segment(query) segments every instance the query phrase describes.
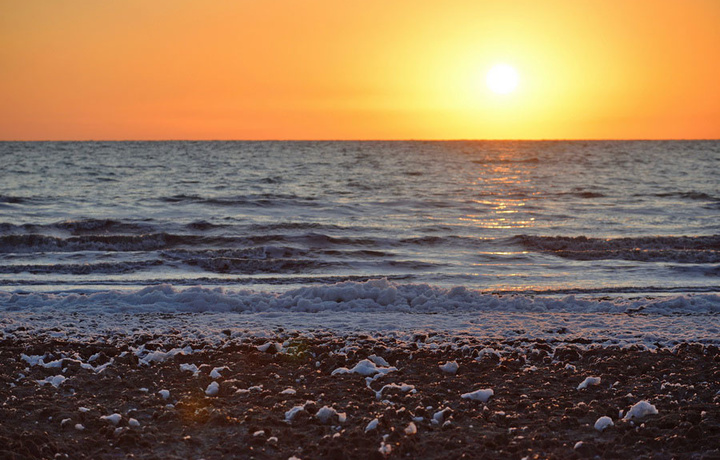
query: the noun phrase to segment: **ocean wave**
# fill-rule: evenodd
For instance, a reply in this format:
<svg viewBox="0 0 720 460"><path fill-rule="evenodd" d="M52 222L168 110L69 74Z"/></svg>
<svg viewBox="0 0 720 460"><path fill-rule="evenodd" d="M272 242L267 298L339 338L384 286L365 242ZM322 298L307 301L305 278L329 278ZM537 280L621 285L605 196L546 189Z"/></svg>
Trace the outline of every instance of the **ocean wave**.
<svg viewBox="0 0 720 460"><path fill-rule="evenodd" d="M50 198L42 197L32 197L12 195L0 195L0 204L5 205L31 205L42 204L47 202L51 200Z"/></svg>
<svg viewBox="0 0 720 460"><path fill-rule="evenodd" d="M21 204L26 203L29 199L25 197L13 196L4 195L0 195L0 203L13 204Z"/></svg>
<svg viewBox="0 0 720 460"><path fill-rule="evenodd" d="M286 230L316 230L320 229L327 230L342 230L343 228L337 225L329 224L324 224L313 222L278 222L280 223L260 224L253 224L248 227L251 231L258 232L272 232Z"/></svg>
<svg viewBox="0 0 720 460"><path fill-rule="evenodd" d="M200 237L172 235L165 233L158 233L154 234L134 235L88 235L65 238L40 234L17 234L0 236L0 253L56 252L99 251L145 251L161 249L182 244Z"/></svg>
<svg viewBox="0 0 720 460"><path fill-rule="evenodd" d="M367 256L374 252L387 255L386 248L401 246L433 246L445 244L477 244L478 239L462 237L439 237L433 236L397 239L390 237L356 236L335 236L317 231L284 233L267 232L257 229L250 234L232 235L194 234L182 234L162 232L134 234L111 234L77 231L74 236L64 237L39 233L19 233L7 227L0 227L0 253L68 252L91 251L123 252L128 251L151 251L177 248L222 249L253 251L255 246L265 246L267 250L273 250L274 244L289 247L300 245L318 253L340 249L352 249L365 251ZM30 232L44 230L33 227L29 227L22 229Z"/></svg>
<svg viewBox="0 0 720 460"><path fill-rule="evenodd" d="M162 265L162 261L158 260L150 260L146 261L124 262L107 262L76 264L24 264L0 265L0 274L19 274L23 273L38 274L61 274L80 275L103 274L122 274L135 272Z"/></svg>
<svg viewBox="0 0 720 460"><path fill-rule="evenodd" d="M720 263L720 236L716 235L710 236L683 237L665 236L608 239L590 238L584 236L572 237L553 237L520 235L514 238L521 245L529 249L550 253L559 257L576 260L592 260L613 259L654 262L695 263Z"/></svg>
<svg viewBox="0 0 720 460"><path fill-rule="evenodd" d="M149 224L121 221L110 219L80 219L78 220L70 220L47 224L15 224L7 222L0 222L0 233L5 234L33 234L66 232L76 235L86 234L137 233L148 233L153 231L155 227Z"/></svg>
<svg viewBox="0 0 720 460"><path fill-rule="evenodd" d="M205 231L217 229L221 228L225 228L229 225L223 224L216 224L203 220L199 220L191 222L185 225L185 228L196 231Z"/></svg>
<svg viewBox="0 0 720 460"><path fill-rule="evenodd" d="M540 163L540 159L536 157L532 157L528 158L520 158L516 159L512 158L489 158L476 160L472 160L473 163L478 164L511 164L515 163L520 164L535 164Z"/></svg>
<svg viewBox="0 0 720 460"><path fill-rule="evenodd" d="M673 192L657 193L652 196L664 198L679 198L688 200L709 201L716 202L720 201L720 198L708 194L703 192L693 191L686 192Z"/></svg>
<svg viewBox="0 0 720 460"><path fill-rule="evenodd" d="M266 193L257 195L218 197L206 197L199 195L191 195L181 194L158 198L161 202L182 204L186 203L191 204L201 204L220 207L235 206L267 207L274 206L317 206L316 199L312 197L303 197L292 194L274 194Z"/></svg>
<svg viewBox="0 0 720 460"><path fill-rule="evenodd" d="M556 196L571 196L588 199L599 198L607 197L604 193L590 191L580 190L574 190L576 191L560 193L556 194Z"/></svg>
<svg viewBox="0 0 720 460"><path fill-rule="evenodd" d="M517 295L498 296L467 289L463 287L443 288L420 284L401 284L382 279L374 279L362 282L348 281L330 285L313 285L278 293L245 290L235 291L218 288L195 287L183 289L166 284L150 286L133 292L105 291L88 294L68 293L35 293L23 294L0 292L0 309L6 311L47 310L77 311L98 313L127 312L145 313L152 312L295 312L312 313L349 311L358 312L392 312L429 314L467 312L538 312L615 313L657 315L692 314L720 314L720 296L711 294L632 299L585 299L570 295L561 298Z"/></svg>

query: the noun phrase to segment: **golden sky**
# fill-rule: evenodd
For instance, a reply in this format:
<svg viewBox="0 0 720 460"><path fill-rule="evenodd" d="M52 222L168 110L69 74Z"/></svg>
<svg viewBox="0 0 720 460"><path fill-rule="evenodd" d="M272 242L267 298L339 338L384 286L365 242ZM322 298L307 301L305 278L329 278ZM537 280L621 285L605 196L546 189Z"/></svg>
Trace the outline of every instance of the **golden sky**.
<svg viewBox="0 0 720 460"><path fill-rule="evenodd" d="M281 0L44 0L0 0L0 140L91 139L625 139L720 138L720 0L569 0L565 1ZM513 66L520 77L516 90L507 94L493 94L485 84L485 73L498 62Z"/></svg>

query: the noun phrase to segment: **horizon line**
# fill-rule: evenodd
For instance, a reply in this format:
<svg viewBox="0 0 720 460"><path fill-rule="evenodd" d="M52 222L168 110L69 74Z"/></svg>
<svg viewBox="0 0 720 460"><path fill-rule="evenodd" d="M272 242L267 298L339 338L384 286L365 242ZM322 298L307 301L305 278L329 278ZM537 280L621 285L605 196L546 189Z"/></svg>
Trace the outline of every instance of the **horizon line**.
<svg viewBox="0 0 720 460"><path fill-rule="evenodd" d="M96 139L88 138L86 139L0 139L0 142L127 142L565 142L584 142L623 141L627 142L642 141L720 141L720 138L426 138L398 138L356 139L302 139L286 138L231 139L207 138L196 139L184 138L132 139Z"/></svg>

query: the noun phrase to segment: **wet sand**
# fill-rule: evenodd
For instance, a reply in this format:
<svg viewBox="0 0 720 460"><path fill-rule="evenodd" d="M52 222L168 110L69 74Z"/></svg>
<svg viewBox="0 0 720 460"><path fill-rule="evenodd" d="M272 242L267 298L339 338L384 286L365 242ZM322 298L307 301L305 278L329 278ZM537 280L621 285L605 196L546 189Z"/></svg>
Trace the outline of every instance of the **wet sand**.
<svg viewBox="0 0 720 460"><path fill-rule="evenodd" d="M437 341L422 335L403 342L389 337L294 336L288 333L269 344L267 339L229 339L221 344L189 344L178 337L135 336L124 339L71 341L65 339L4 337L0 344L0 457L11 459L40 458L102 459L117 458L254 458L258 459L411 458L439 459L456 458L575 458L720 459L720 350L714 345L682 344L673 348L615 347L582 343L549 343L542 341ZM364 375L332 372L343 367L350 369L369 357L365 368L377 367L385 374L369 382ZM642 400L656 407L658 414L625 420L628 409ZM493 389L487 403L461 397L478 389ZM600 417L608 415L614 424L600 432L593 426ZM600 383L578 390L585 377L600 377ZM442 371L439 366L454 361L459 365L456 374ZM212 382L219 384L217 395L206 394ZM377 427L366 430L374 419ZM159 391L170 391L167 399Z"/></svg>

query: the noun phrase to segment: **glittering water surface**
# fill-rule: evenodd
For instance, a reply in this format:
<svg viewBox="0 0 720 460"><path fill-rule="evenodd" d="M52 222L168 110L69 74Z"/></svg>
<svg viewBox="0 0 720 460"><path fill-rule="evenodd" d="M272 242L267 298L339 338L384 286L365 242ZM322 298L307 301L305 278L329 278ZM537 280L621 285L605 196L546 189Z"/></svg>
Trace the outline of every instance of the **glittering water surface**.
<svg viewBox="0 0 720 460"><path fill-rule="evenodd" d="M622 294L627 293L720 292L720 141L550 142L136 142L0 143L0 291L44 291L130 289L152 284L220 286L274 291L307 285L377 278L450 287L458 285L489 292Z"/></svg>

